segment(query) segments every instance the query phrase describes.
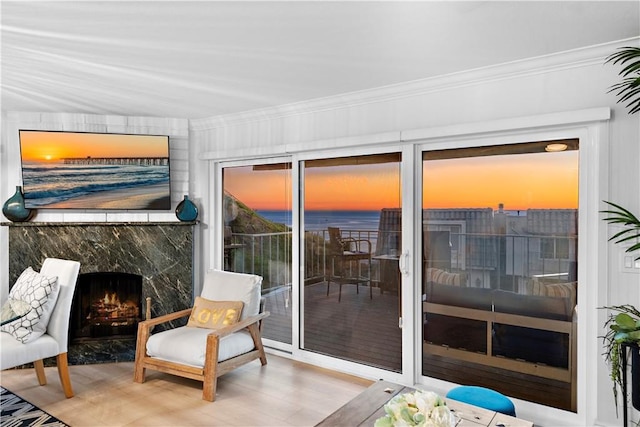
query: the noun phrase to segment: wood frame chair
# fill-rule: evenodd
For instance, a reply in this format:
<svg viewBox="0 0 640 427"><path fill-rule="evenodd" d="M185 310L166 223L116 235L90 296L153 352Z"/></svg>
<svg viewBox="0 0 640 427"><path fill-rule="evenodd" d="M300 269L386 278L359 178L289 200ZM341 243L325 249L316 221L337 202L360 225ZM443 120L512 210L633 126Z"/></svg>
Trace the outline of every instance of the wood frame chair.
<svg viewBox="0 0 640 427"><path fill-rule="evenodd" d="M242 317L238 323L218 329L205 330L184 326L160 332L152 335L151 330L158 325L190 316L192 308L165 315L139 323L134 373L134 382L144 383L146 368L203 382L203 390L202 399L211 402L215 400L218 377L238 367L259 358L262 366L268 364L261 337L263 319L270 315L264 311L264 302L260 295L260 287L262 280L260 276L216 270L212 270L207 275L201 297L223 301L242 300L243 293L247 296L246 288L243 290L242 282L252 284L254 288L249 296L253 301L249 304L245 301ZM160 340L165 333L167 343L173 343L172 347L177 347L188 342L201 347L205 354L204 361L200 366L180 360L170 360L164 355L150 355L148 346L150 338L157 335ZM225 344L224 339L244 331L249 333L253 343L253 349L231 357L222 359L219 352ZM198 335L184 338L186 334ZM234 283L234 279L239 279L241 283ZM175 343L179 339L180 345ZM256 308L252 311L254 304Z"/></svg>

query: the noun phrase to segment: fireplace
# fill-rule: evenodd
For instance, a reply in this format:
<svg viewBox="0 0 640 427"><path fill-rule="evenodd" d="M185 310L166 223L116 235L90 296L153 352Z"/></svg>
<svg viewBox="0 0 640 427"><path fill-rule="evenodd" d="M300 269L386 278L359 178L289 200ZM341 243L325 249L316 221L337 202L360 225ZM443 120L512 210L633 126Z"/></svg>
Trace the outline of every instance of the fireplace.
<svg viewBox="0 0 640 427"><path fill-rule="evenodd" d="M78 281L71 312L70 331L71 342L75 342L136 336L138 322L142 320L142 275L117 272L93 272L79 275Z"/></svg>
<svg viewBox="0 0 640 427"><path fill-rule="evenodd" d="M52 257L77 260L81 263L79 280L95 279L94 273L106 272L112 282L115 277L108 272L118 272L118 280L125 289L118 292L117 300L107 295L108 302L98 302L94 309L97 313L110 311L119 299L121 304L133 301L138 311L137 319L146 318L146 301L148 297L151 302L149 312L152 318L191 307L193 295L193 230L196 223L178 222L156 223L51 223L24 222L20 223L1 223L9 228L9 281L14 284L23 269L30 265L37 271L45 258ZM135 331L138 327L117 322L85 324L90 311L90 300L105 298L105 288L95 296L84 296L85 291L90 292L85 283L78 283L75 297L83 299L85 308L71 318L70 327L74 329L68 348L69 365L130 361L134 361L136 338ZM141 295L131 297L132 291L123 285L130 278L127 274L136 276L136 281L141 280ZM183 319L171 322L174 327L183 325ZM143 311L140 306L139 301L145 301ZM162 330L161 324L156 330Z"/></svg>

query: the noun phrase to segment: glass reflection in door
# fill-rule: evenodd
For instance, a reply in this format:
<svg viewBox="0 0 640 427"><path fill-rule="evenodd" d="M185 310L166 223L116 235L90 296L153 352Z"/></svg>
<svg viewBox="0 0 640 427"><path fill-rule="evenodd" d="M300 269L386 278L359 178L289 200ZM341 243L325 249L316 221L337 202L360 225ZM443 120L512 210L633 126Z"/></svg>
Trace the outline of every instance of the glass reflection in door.
<svg viewBox="0 0 640 427"><path fill-rule="evenodd" d="M575 412L576 319L574 315L579 289L577 273L578 205L578 139L569 139L450 150L424 151L423 156L422 246L423 252L423 375L462 384L491 386L504 394Z"/></svg>
<svg viewBox="0 0 640 427"><path fill-rule="evenodd" d="M291 163L266 164L223 168L223 238L224 270L255 274L263 276L262 293L266 303L265 310L270 312L263 326L262 337L289 344L292 344L291 281L292 266L291 261L292 224L291 203Z"/></svg>
<svg viewBox="0 0 640 427"><path fill-rule="evenodd" d="M303 228L304 236L302 248L304 252L303 329L301 345L304 349L368 365L400 372L402 351L401 330L398 326L400 278L399 261L401 228L400 153L387 154L347 157L305 161L303 177Z"/></svg>

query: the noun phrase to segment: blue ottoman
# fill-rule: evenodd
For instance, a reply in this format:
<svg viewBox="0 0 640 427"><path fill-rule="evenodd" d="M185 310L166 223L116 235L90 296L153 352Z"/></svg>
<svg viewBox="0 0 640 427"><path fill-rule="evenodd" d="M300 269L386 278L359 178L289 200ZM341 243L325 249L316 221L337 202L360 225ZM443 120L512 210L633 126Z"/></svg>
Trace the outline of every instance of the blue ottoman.
<svg viewBox="0 0 640 427"><path fill-rule="evenodd" d="M480 407L512 416L516 416L514 405L510 399L502 394L493 390L476 386L460 386L450 390L445 397L455 400Z"/></svg>

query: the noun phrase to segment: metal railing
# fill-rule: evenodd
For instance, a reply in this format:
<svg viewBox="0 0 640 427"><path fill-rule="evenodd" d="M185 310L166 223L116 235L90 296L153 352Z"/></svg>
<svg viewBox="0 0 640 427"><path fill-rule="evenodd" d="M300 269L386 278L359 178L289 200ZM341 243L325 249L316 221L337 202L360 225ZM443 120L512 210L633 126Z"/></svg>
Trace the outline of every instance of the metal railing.
<svg viewBox="0 0 640 427"><path fill-rule="evenodd" d="M494 234L451 233L448 248L439 259L427 257L424 264L455 272L467 272L469 277L468 286L485 287L522 291L522 283L535 276L555 275L563 281L575 280L575 272L577 265L577 236L546 236ZM291 264L292 232L250 234L242 233L232 233L232 248L224 255L230 270L261 275L264 279L263 289L290 286L292 270ZM304 237L305 283L324 280L329 266L327 246L329 241L328 230L305 231ZM372 254L381 254L397 248L391 248L384 242L378 242L378 230L346 230L341 231L343 237L370 240ZM375 258L372 264L371 278L375 281L379 274ZM554 252L553 248L561 248L561 252ZM399 246L399 238L394 244Z"/></svg>

